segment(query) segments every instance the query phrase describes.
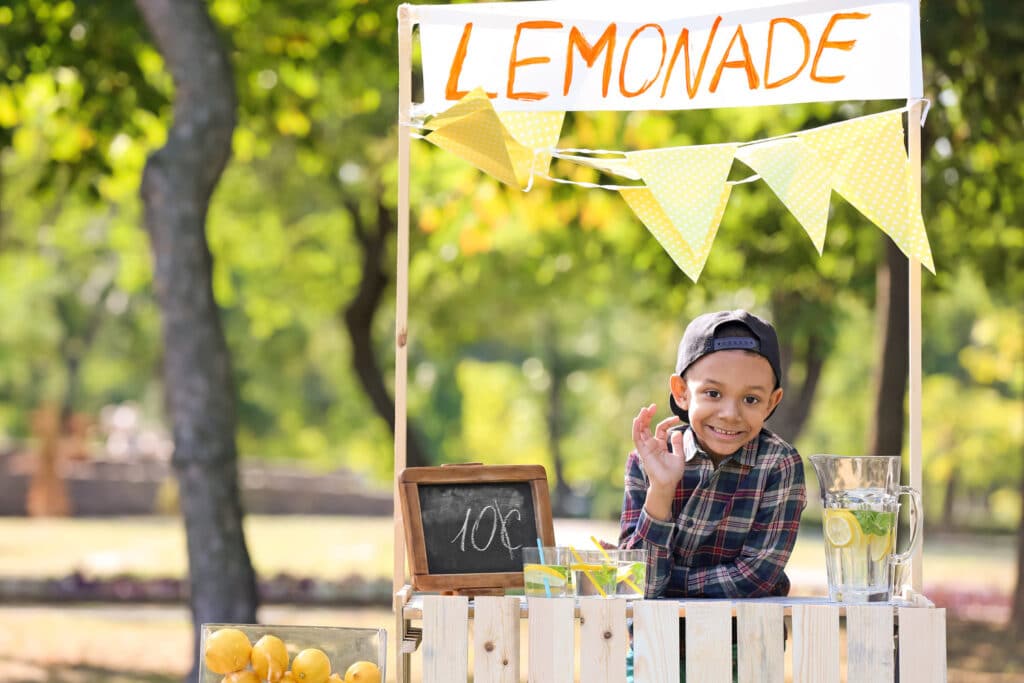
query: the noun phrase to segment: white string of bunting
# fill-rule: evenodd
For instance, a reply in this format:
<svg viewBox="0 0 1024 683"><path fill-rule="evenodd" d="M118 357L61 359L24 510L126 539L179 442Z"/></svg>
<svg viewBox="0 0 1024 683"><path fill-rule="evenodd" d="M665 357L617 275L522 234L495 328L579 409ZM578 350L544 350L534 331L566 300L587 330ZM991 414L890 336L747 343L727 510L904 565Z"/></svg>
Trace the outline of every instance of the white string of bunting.
<svg viewBox="0 0 1024 683"><path fill-rule="evenodd" d="M696 283L706 263L734 184L763 180L799 223L821 255L824 246L831 193L835 190L890 237L903 253L935 271L904 143L903 115L905 107L767 139L741 143L712 144L630 151L556 148L566 112L496 111L482 88L468 93L449 109L411 126L429 131L422 138L454 154L502 182L529 191L535 176L556 182L616 191L684 273ZM643 185L603 185L553 177L548 173L553 158L584 165ZM737 181L727 180L735 158L750 167L756 174Z"/></svg>

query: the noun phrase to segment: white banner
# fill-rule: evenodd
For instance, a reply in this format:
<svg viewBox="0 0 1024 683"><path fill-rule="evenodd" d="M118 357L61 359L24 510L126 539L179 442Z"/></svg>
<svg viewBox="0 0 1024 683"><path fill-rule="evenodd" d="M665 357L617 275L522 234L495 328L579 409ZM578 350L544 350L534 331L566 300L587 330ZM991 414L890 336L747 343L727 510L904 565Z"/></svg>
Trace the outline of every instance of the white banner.
<svg viewBox="0 0 1024 683"><path fill-rule="evenodd" d="M497 110L569 111L574 110L666 110L769 105L817 101L902 99L922 97L919 0L881 0L865 2L806 0L799 2L739 0L702 0L685 4L644 0L605 2L593 0L544 0L525 2L411 6L419 25L424 79L424 103L416 108L419 114L441 112L474 88L483 87Z"/></svg>

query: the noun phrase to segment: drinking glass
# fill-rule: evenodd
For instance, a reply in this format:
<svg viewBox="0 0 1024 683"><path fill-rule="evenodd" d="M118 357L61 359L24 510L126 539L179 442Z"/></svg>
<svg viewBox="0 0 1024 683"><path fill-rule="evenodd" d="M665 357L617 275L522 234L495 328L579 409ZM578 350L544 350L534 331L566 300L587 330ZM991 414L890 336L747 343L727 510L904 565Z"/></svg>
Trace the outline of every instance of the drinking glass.
<svg viewBox="0 0 1024 683"><path fill-rule="evenodd" d="M625 597L629 599L643 599L646 581L647 551L640 549L632 549L628 550L607 550L616 563L617 567L615 594L620 597Z"/></svg>
<svg viewBox="0 0 1024 683"><path fill-rule="evenodd" d="M618 566L616 560L610 556L617 551L604 551L578 551L573 556L573 562L571 566L577 596L593 596L610 597L615 595Z"/></svg>
<svg viewBox="0 0 1024 683"><path fill-rule="evenodd" d="M527 546L522 549L523 564L524 594L528 597L574 597L574 589L570 570L571 556L569 549L562 547L539 547Z"/></svg>

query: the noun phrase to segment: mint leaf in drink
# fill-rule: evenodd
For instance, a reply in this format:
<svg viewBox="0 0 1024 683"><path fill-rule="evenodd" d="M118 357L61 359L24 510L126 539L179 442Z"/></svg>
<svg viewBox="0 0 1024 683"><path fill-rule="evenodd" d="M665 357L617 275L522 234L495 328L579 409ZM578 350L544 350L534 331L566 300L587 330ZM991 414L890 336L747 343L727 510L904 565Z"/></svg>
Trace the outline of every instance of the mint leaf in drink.
<svg viewBox="0 0 1024 683"><path fill-rule="evenodd" d="M852 513L857 520L863 532L870 535L881 536L888 534L893 527L895 522L895 512L863 510L853 510Z"/></svg>

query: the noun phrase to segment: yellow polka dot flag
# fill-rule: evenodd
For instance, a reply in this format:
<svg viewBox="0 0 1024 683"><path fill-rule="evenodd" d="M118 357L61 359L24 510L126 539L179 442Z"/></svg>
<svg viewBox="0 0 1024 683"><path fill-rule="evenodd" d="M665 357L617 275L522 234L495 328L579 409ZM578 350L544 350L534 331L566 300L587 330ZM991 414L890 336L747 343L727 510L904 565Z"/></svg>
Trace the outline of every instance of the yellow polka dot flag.
<svg viewBox="0 0 1024 683"><path fill-rule="evenodd" d="M805 230L820 255L823 251L824 246L831 193L830 171L821 157L798 137L790 137L739 147L736 157L749 166L764 180Z"/></svg>
<svg viewBox="0 0 1024 683"><path fill-rule="evenodd" d="M693 282L697 281L706 263L731 191L731 186L722 182L720 186L720 193L703 242L698 249L692 249L682 235L675 222L671 220L650 189L645 187L625 188L620 189L620 194L634 212L673 260Z"/></svg>
<svg viewBox="0 0 1024 683"><path fill-rule="evenodd" d="M708 235L717 229L716 214L720 219L719 204L738 144L704 145L628 152L626 156L631 166L637 170L653 196L686 244L696 253L700 253L707 243Z"/></svg>
<svg viewBox="0 0 1024 683"><path fill-rule="evenodd" d="M553 148L559 139L565 115L564 111L534 112L507 111L498 113L499 118L508 132L519 145L515 147L516 152L510 150L517 177L524 187L528 182L530 173L547 173L551 162Z"/></svg>
<svg viewBox="0 0 1024 683"><path fill-rule="evenodd" d="M545 173L551 161L551 151L558 139L565 112L504 112L499 115L481 88L470 92L447 110L431 118L424 126L428 131L427 140L469 162L486 173L507 184L521 188L528 186L532 173Z"/></svg>
<svg viewBox="0 0 1024 683"><path fill-rule="evenodd" d="M891 237L904 254L918 261L934 274L935 268L920 209L919 189L912 184L909 159L905 150L901 110L862 117L838 124L826 126L801 133L800 139L817 154L830 169L830 182L833 188L870 220Z"/></svg>

